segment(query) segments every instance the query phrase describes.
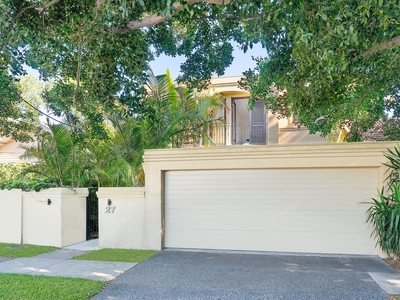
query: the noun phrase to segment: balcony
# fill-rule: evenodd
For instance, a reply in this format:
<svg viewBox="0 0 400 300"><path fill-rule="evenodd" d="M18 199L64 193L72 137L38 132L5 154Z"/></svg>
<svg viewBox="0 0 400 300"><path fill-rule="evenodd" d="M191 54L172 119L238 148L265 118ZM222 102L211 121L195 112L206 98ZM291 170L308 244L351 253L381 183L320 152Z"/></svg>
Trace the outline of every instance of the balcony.
<svg viewBox="0 0 400 300"><path fill-rule="evenodd" d="M242 145L249 141L250 144L261 145L266 144L266 123L236 123L234 124L218 124L213 126L210 130L210 136L216 145L220 146L225 145Z"/></svg>

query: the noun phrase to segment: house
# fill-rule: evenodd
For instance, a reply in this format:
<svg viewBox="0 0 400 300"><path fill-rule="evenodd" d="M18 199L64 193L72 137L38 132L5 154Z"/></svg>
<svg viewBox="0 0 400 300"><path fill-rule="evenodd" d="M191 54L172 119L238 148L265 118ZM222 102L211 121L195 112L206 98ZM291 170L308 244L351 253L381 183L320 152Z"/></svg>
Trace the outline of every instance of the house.
<svg viewBox="0 0 400 300"><path fill-rule="evenodd" d="M35 146L35 142L27 143L21 143L14 140L10 137L0 137L0 164L12 163L16 163L25 162L19 157L24 154L25 150L24 151L23 146Z"/></svg>
<svg viewBox="0 0 400 300"><path fill-rule="evenodd" d="M15 141L12 137L0 137L0 164L28 162L20 157L26 152L24 148L31 147L37 147L37 140L35 139L31 142L27 143L23 143ZM48 125L44 123L40 123L39 125L42 130L47 132L51 132L51 131ZM29 161L32 162L32 160Z"/></svg>
<svg viewBox="0 0 400 300"><path fill-rule="evenodd" d="M299 128L295 123L295 117L280 119L270 112L266 111L265 106L263 101L257 102L253 111L248 111L247 106L250 93L238 87L238 81L242 78L238 76L234 77L213 78L209 87L213 92L221 94L225 102L225 108L221 110L219 116L225 121L219 125L214 126L211 135L214 141L218 145L240 145L247 144L247 139L250 144L257 144L261 145L272 144L297 144L320 143L326 143L327 139L317 134L310 134L307 128L303 126Z"/></svg>

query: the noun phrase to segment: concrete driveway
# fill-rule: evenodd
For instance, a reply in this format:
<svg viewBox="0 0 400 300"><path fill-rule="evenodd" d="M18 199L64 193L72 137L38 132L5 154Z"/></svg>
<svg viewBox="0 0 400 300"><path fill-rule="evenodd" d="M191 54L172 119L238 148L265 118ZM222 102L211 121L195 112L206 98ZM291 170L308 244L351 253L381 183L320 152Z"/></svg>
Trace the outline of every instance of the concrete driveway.
<svg viewBox="0 0 400 300"><path fill-rule="evenodd" d="M377 257L361 256L322 256L259 254L220 252L208 252L164 250L114 280L99 294L94 299L201 299L341 299L388 299L388 294L372 278L370 274L398 277L400 274Z"/></svg>

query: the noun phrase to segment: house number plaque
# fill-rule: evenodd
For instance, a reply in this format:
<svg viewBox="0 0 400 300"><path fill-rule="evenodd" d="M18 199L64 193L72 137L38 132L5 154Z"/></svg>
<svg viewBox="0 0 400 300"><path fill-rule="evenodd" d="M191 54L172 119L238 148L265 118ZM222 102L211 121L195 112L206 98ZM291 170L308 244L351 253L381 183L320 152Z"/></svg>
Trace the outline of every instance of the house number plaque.
<svg viewBox="0 0 400 300"><path fill-rule="evenodd" d="M107 207L106 205L105 212L105 213L110 214L110 213L114 213L116 206L112 206L108 205Z"/></svg>

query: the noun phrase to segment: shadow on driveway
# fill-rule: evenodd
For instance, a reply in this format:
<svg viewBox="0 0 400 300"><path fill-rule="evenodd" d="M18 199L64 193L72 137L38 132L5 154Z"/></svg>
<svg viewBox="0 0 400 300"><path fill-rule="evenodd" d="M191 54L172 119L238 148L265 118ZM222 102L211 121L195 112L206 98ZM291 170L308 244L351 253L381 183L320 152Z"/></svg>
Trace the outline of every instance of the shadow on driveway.
<svg viewBox="0 0 400 300"><path fill-rule="evenodd" d="M388 299L387 293L369 276L368 272L389 273L397 272L377 257L361 256L315 256L235 253L179 251L164 250L114 280L99 294L94 299L216 299L348 299Z"/></svg>

